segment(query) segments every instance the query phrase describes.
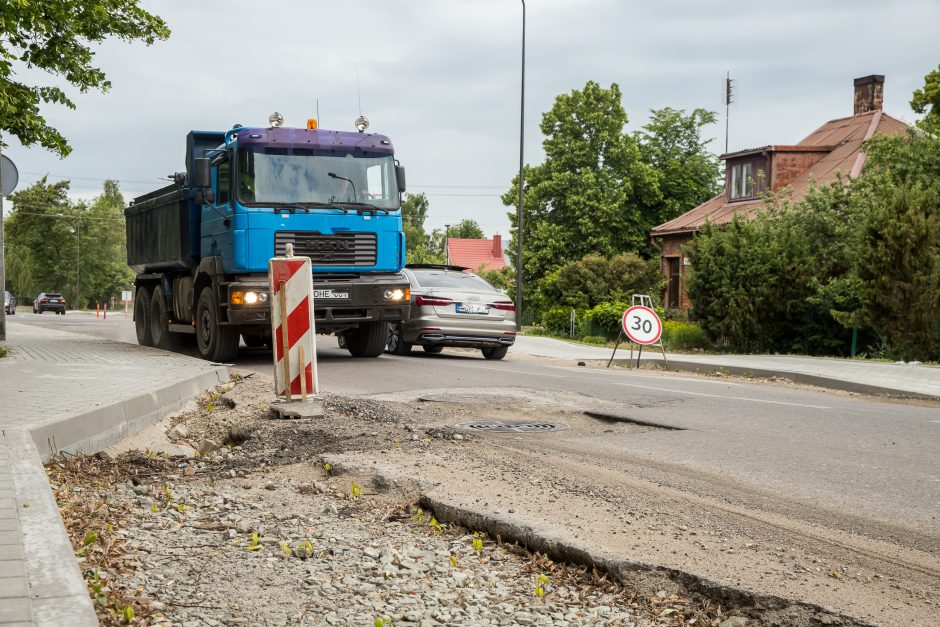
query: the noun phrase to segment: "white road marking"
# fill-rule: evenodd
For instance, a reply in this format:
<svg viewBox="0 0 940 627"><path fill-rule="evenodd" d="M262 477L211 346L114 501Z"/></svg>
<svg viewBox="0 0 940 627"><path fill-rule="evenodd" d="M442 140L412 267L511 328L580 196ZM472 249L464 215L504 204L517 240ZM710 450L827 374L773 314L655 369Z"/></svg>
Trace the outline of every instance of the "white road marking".
<svg viewBox="0 0 940 627"><path fill-rule="evenodd" d="M615 385L694 396L733 400L758 403L826 410L831 409L826 406L771 400L737 396L688 391L664 387L629 383L616 381L606 381ZM497 366L478 366L466 364L455 364L461 367L503 372L510 372L535 376L545 376L559 378L565 378L573 380L590 381L592 379L570 375L558 375L541 372L524 371L505 368ZM550 366L546 365L545 368L559 368L559 366Z"/></svg>

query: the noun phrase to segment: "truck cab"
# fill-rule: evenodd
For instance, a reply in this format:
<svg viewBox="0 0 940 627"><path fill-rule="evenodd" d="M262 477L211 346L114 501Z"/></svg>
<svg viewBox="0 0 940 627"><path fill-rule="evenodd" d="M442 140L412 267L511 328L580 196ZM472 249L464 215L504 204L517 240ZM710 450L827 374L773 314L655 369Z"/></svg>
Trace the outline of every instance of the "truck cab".
<svg viewBox="0 0 940 627"><path fill-rule="evenodd" d="M193 131L187 136L185 173L175 175L175 184L139 198L126 210L129 265L138 273L135 315L140 343L170 346L192 335L202 356L220 362L234 357L240 335L249 347L270 344L270 299L267 272L269 258L285 255L289 243L295 255L310 257L315 287L314 313L318 333L337 333L353 356L377 356L384 350L387 323L408 317L408 280L401 272L406 255L399 200L404 189L404 170L396 161L390 139L382 134L321 130L311 120L306 128L288 128L275 124L266 128L237 127L225 132Z"/></svg>

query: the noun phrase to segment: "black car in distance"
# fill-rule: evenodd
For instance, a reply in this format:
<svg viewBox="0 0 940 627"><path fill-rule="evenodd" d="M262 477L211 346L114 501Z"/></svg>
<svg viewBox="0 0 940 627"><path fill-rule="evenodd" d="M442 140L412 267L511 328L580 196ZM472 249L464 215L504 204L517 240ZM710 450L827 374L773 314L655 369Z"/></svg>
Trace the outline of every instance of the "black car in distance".
<svg viewBox="0 0 940 627"><path fill-rule="evenodd" d="M47 311L52 311L58 314L65 315L66 311L66 301L60 293L40 293L34 301L33 306L33 313L41 314Z"/></svg>

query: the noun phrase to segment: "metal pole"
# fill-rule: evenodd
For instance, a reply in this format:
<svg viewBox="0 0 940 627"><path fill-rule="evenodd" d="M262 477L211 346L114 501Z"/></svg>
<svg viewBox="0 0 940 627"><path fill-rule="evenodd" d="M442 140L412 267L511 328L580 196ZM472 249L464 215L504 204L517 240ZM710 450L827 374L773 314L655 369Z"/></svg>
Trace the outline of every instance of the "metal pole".
<svg viewBox="0 0 940 627"><path fill-rule="evenodd" d="M77 230L77 249L76 272L76 295L74 305L77 309L80 305L80 254L80 234L81 218L77 216L77 221L78 225Z"/></svg>
<svg viewBox="0 0 940 627"><path fill-rule="evenodd" d="M516 316L517 330L521 331L523 326L523 232L524 220L523 216L524 200L524 125L525 81L525 1L521 0L522 4L522 47L521 70L520 119L519 174L519 197L517 215L517 258L516 281Z"/></svg>
<svg viewBox="0 0 940 627"><path fill-rule="evenodd" d="M3 210L2 176L0 173L0 291L5 291L5 261L4 252L5 244L3 224L4 213ZM0 306L0 341L6 341L6 320L5 295L1 297L3 300L3 306ZM1 173L3 168L0 168Z"/></svg>

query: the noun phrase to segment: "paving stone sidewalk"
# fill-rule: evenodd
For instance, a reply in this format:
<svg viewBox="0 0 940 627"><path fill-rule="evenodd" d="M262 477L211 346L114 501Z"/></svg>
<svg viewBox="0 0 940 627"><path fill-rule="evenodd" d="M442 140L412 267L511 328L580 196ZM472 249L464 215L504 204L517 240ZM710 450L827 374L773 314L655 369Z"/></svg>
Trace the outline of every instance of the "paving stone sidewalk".
<svg viewBox="0 0 940 627"><path fill-rule="evenodd" d="M0 342L10 353L0 360L0 625L58 626L66 624L78 626L98 624L41 463L56 451L93 452L178 410L203 390L228 379L227 368L183 355L66 332L29 326L8 319L7 342Z"/></svg>

